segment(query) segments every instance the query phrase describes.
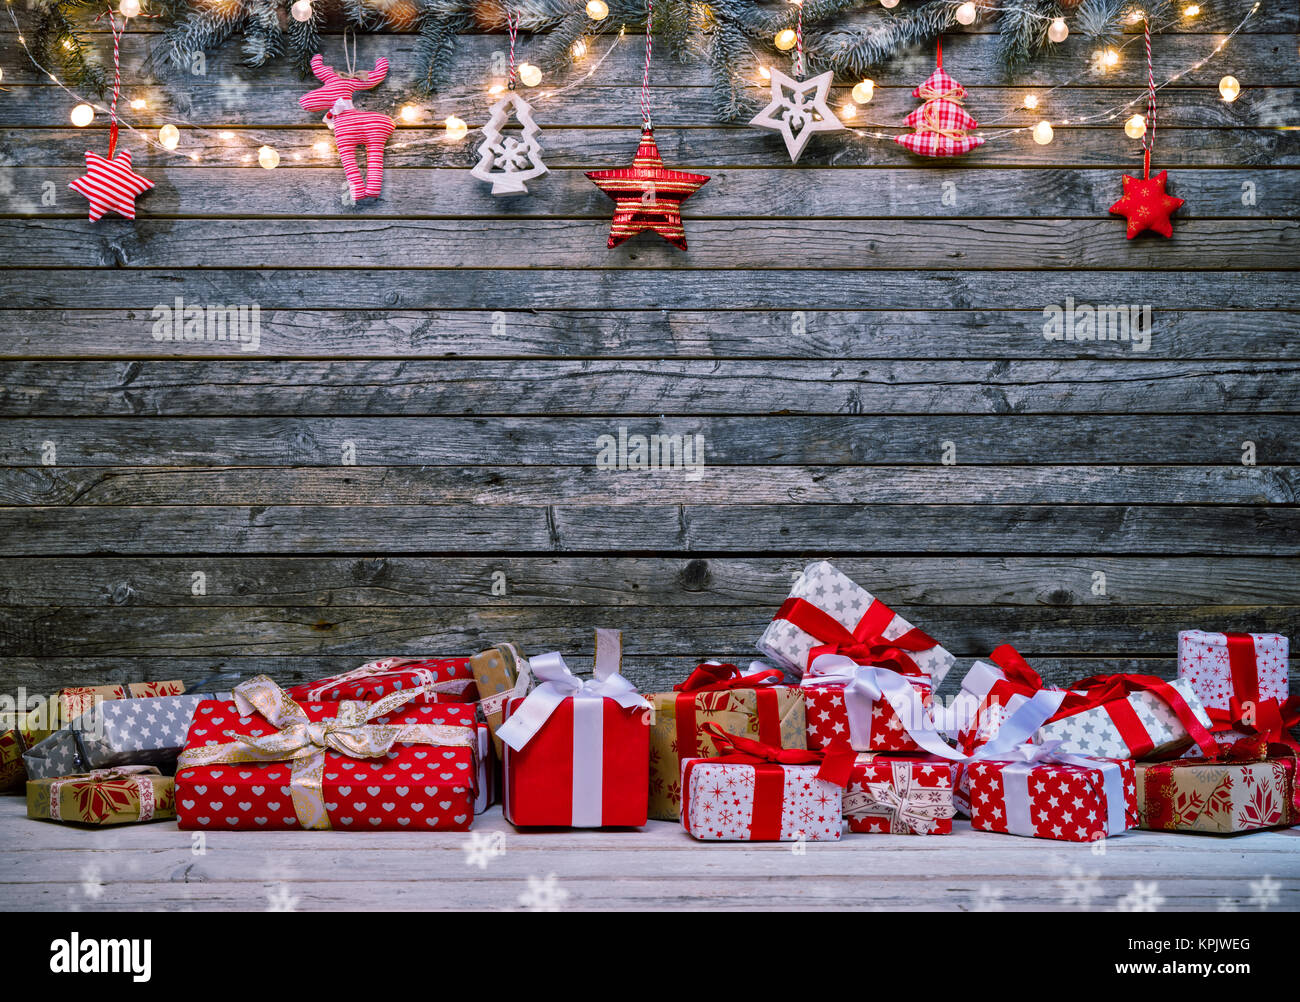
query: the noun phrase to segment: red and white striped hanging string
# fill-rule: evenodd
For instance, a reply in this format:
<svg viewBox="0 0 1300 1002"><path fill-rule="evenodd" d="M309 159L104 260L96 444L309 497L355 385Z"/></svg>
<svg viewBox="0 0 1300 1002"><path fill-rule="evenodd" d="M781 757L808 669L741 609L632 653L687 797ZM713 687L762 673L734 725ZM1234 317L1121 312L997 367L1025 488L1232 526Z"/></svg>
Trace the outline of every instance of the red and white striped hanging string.
<svg viewBox="0 0 1300 1002"><path fill-rule="evenodd" d="M643 120L643 129L652 128L649 100L649 80L652 46L653 0L646 0L645 51L645 60L640 100Z"/></svg>
<svg viewBox="0 0 1300 1002"><path fill-rule="evenodd" d="M802 0L794 0L797 9L796 32L796 47L794 67L794 75L797 80L802 80L805 72L802 24L802 13L803 5Z"/></svg>
<svg viewBox="0 0 1300 1002"><path fill-rule="evenodd" d="M1150 23L1149 19L1144 17L1144 36L1148 73L1148 112L1146 120L1146 127L1142 137L1144 152L1144 179L1149 178L1151 161L1154 148L1154 139L1156 124L1156 89L1154 81Z"/></svg>
<svg viewBox="0 0 1300 1002"><path fill-rule="evenodd" d="M96 22L105 17L109 17L113 40L114 82L110 106L110 122L108 155L110 159L114 156L119 130L117 114L117 106L120 90L121 81L120 66L120 38L126 26L125 17L120 27L114 17L111 8L96 18Z"/></svg>

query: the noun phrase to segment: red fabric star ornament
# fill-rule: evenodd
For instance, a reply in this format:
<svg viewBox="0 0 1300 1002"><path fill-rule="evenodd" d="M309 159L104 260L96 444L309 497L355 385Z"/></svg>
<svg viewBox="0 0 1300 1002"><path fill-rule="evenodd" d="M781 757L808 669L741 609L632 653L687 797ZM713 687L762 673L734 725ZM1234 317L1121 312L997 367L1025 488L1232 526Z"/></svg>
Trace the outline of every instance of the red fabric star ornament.
<svg viewBox="0 0 1300 1002"><path fill-rule="evenodd" d="M1171 214L1184 204L1185 200L1166 194L1167 170L1146 179L1123 175L1123 196L1109 208L1109 212L1127 217L1127 238L1132 239L1145 230L1149 229L1167 238L1172 236Z"/></svg>
<svg viewBox="0 0 1300 1002"><path fill-rule="evenodd" d="M107 158L89 151L85 153L86 173L70 183L69 187L85 196L89 201L89 221L96 221L110 211L129 219L135 219L135 198L154 187L153 182L135 173L131 167L132 162L129 150L123 150L115 156Z"/></svg>
<svg viewBox="0 0 1300 1002"><path fill-rule="evenodd" d="M608 244L611 250L640 232L651 231L683 250L687 249L680 207L682 202L709 181L710 177L664 168L651 126L645 125L639 147L631 167L589 172L585 175L616 203Z"/></svg>

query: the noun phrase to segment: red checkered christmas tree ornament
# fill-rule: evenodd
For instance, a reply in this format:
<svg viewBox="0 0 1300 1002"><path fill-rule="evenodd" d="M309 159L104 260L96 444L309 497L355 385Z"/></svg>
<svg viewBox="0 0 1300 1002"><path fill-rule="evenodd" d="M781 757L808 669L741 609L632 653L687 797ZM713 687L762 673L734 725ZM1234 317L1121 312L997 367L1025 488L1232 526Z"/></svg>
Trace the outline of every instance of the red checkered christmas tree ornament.
<svg viewBox="0 0 1300 1002"><path fill-rule="evenodd" d="M984 138L969 132L978 127L978 122L960 105L966 96L965 88L944 71L942 65L942 44L938 44L936 68L926 81L913 91L913 96L925 102L905 119L905 124L913 128L914 133L896 136L896 141L912 153L930 157L947 157L965 154L983 144Z"/></svg>

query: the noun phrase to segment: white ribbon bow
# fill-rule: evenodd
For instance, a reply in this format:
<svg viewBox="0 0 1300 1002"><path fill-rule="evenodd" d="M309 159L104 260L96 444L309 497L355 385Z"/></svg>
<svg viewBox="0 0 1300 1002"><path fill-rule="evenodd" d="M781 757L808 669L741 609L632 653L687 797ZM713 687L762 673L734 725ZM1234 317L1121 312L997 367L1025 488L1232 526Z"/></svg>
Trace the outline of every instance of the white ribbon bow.
<svg viewBox="0 0 1300 1002"><path fill-rule="evenodd" d="M521 751L566 698L584 701L611 698L624 708L642 707L648 709L650 705L627 679L619 673L619 643L616 631L597 630L597 644L593 678L580 678L572 673L558 651L528 659L525 663L538 684L498 730L496 735L514 751Z"/></svg>
<svg viewBox="0 0 1300 1002"><path fill-rule="evenodd" d="M923 705L919 694L905 676L888 668L861 665L842 654L823 654L812 662L800 685L806 688L843 684L845 705L849 722L849 742L856 749L870 748L872 703L883 699L890 706L908 734L919 747L932 754L951 760L960 760L966 758L946 743L935 728L929 713Z"/></svg>

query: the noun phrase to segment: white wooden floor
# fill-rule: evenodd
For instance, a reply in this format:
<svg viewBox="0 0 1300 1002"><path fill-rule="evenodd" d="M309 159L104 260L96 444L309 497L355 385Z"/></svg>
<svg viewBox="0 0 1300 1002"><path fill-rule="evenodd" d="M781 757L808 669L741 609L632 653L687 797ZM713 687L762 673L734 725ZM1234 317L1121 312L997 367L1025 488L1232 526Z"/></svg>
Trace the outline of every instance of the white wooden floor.
<svg viewBox="0 0 1300 1002"><path fill-rule="evenodd" d="M504 822L497 807L476 819L476 831L466 834L213 832L201 848L172 822L89 830L27 819L22 797L0 797L0 907L11 910L401 909L740 909L1145 910L1300 909L1300 828L1227 838L1135 832L1111 841L1100 851L1092 846L972 832L964 821L950 837L847 835L840 843L809 843L794 852L789 844L696 843L675 824L652 822L644 830L619 832L567 831L520 833Z"/></svg>

